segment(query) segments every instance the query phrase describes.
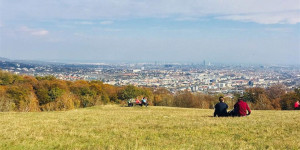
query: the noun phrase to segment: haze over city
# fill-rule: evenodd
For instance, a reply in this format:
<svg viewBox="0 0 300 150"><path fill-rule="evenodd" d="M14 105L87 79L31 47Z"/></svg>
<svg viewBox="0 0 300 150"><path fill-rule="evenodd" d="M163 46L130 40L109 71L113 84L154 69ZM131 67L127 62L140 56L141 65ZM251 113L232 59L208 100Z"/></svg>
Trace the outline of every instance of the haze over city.
<svg viewBox="0 0 300 150"><path fill-rule="evenodd" d="M300 0L267 0L263 1L253 0L244 1L238 0L221 1L217 0L206 1L202 0L189 0L185 1L171 0L158 1L118 0L113 1L107 0L98 1L94 0L86 1L73 0L57 1L46 0L42 1L32 0L10 1L0 0L0 57L12 59L39 60L50 61L91 62L114 61L149 62L159 61L168 62L200 62L204 61L219 63L250 63L273 64L300 64Z"/></svg>

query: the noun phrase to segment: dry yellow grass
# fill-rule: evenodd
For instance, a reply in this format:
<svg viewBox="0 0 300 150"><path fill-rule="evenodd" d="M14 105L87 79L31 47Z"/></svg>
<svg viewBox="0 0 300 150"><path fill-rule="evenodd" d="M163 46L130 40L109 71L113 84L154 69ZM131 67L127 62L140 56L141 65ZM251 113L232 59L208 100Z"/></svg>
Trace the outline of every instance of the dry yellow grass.
<svg viewBox="0 0 300 150"><path fill-rule="evenodd" d="M0 149L300 149L300 111L253 111L251 116L239 118L216 118L212 117L213 110L162 107L135 107L131 108L114 105L107 105L62 112L38 112L24 113L16 112L0 113Z"/></svg>

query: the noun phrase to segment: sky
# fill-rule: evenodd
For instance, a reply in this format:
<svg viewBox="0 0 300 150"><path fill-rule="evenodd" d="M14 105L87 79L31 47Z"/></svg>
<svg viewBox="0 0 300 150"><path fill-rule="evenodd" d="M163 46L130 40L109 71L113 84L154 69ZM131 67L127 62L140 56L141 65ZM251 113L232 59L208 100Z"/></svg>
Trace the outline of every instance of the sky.
<svg viewBox="0 0 300 150"><path fill-rule="evenodd" d="M53 61L86 62L124 61L131 62L186 62L199 63L204 61L215 63L276 64L293 64L300 65L300 0L183 0L63 0L59 1L47 0L0 0L0 57L15 59Z"/></svg>

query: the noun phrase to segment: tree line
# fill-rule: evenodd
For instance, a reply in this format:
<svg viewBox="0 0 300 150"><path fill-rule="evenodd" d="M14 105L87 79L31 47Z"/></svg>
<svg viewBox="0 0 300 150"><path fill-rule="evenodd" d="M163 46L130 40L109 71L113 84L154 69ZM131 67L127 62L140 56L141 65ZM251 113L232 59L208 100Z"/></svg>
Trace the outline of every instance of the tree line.
<svg viewBox="0 0 300 150"><path fill-rule="evenodd" d="M188 107L186 108L201 108L206 109L213 108L218 101L218 96L223 96L222 94L214 95L208 95L199 93L195 94L188 91L181 91L174 94L163 88L158 88L139 87L131 85L123 86L114 86L106 84L100 81L84 81L86 80L70 81L60 80L52 76L36 77L24 75L17 75L0 70L0 111L19 111L23 112L44 111L57 111L88 107L98 105L113 104L125 104L127 99L147 97L149 104L155 106ZM293 104L296 100L300 100L300 90L298 88L293 91L287 92L283 85L276 85L266 89L260 88L254 88L246 89L244 96L245 100L248 101L252 109L280 109L284 110L293 109ZM231 108L236 99L241 95L235 94L233 99L226 97L226 101Z"/></svg>

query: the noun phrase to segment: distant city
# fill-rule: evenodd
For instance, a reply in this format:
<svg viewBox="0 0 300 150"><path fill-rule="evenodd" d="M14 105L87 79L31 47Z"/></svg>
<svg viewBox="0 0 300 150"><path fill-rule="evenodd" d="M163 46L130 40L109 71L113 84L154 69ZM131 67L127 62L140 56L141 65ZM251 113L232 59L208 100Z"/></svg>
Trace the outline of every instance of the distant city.
<svg viewBox="0 0 300 150"><path fill-rule="evenodd" d="M107 84L118 86L129 85L141 86L157 88L165 88L174 93L178 91L188 90L192 92L199 92L207 94L212 94L221 93L230 95L236 92L243 92L246 88L257 87L267 88L276 84L283 84L290 90L300 86L300 67L296 65L295 66L271 65L227 65L217 64L219 65L204 61L200 64L168 63L128 63L120 64L98 63L75 64L59 63L53 63L33 61L19 61L0 58L0 69L17 74L23 74L35 76L47 76L52 75L59 79L72 81L79 80L100 80Z"/></svg>

